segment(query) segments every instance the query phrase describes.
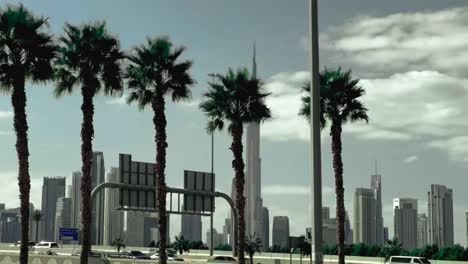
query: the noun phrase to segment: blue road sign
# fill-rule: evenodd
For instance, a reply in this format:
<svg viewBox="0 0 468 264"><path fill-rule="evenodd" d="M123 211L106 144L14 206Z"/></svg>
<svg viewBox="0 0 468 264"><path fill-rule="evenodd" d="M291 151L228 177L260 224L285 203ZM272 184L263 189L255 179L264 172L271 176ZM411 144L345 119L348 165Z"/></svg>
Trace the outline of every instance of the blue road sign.
<svg viewBox="0 0 468 264"><path fill-rule="evenodd" d="M68 240L78 241L79 236L78 233L78 229L76 228L59 228L59 234L60 240Z"/></svg>

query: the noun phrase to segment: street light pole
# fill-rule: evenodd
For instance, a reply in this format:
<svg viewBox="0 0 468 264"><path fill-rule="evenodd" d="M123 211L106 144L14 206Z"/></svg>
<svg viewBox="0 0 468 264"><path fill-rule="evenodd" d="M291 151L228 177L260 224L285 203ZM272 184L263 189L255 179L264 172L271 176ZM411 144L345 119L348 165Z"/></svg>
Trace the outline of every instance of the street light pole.
<svg viewBox="0 0 468 264"><path fill-rule="evenodd" d="M210 216L210 256L213 256L213 212L214 214L213 209ZM211 173L213 176L214 170L214 131L212 131L211 134ZM214 83L215 74L209 74L210 77L212 77L212 82ZM214 203L214 198L212 198L212 207Z"/></svg>
<svg viewBox="0 0 468 264"><path fill-rule="evenodd" d="M311 221L312 249L312 253L314 256L315 264L323 264L323 260L322 245L323 241L322 224L322 208L321 163L320 114L320 98L319 75L319 63L318 30L318 9L317 4L318 0L309 0L310 8L309 18L310 20L310 46L311 80L311 92L310 96L311 118L310 122L311 126L311 150L312 180L311 210L312 214Z"/></svg>

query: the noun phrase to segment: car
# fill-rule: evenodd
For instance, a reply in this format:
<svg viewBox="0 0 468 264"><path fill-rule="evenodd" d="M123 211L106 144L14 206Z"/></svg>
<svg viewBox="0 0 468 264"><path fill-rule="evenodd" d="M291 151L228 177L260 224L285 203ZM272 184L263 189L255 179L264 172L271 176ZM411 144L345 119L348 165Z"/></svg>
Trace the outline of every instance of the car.
<svg viewBox="0 0 468 264"><path fill-rule="evenodd" d="M121 257L121 258L136 259L144 259L149 260L150 258L145 254L140 251L130 251L126 252L122 252Z"/></svg>
<svg viewBox="0 0 468 264"><path fill-rule="evenodd" d="M52 256L52 255L54 256L59 255L57 253L50 250L46 250L48 251L40 251L36 252L36 254L41 255L47 255Z"/></svg>
<svg viewBox="0 0 468 264"><path fill-rule="evenodd" d="M214 256L209 258L208 258L207 262L210 263L237 263L237 259L231 256Z"/></svg>
<svg viewBox="0 0 468 264"><path fill-rule="evenodd" d="M167 253L167 260L170 261L179 261L183 262L184 260L183 258L179 257L175 254L168 252ZM159 253L158 253L151 255L150 258L152 260L159 260Z"/></svg>
<svg viewBox="0 0 468 264"><path fill-rule="evenodd" d="M42 241L40 242L34 246L32 247L35 249L44 249L55 248L59 248L58 244L55 242L48 242Z"/></svg>
<svg viewBox="0 0 468 264"><path fill-rule="evenodd" d="M17 242L9 246L12 247L20 247L21 245L21 241L17 241ZM28 242L28 247L31 248L36 245L36 243L31 241Z"/></svg>
<svg viewBox="0 0 468 264"><path fill-rule="evenodd" d="M401 263L408 264L431 264L431 263L427 258L421 257L403 256L391 256L388 261L388 264L403 264Z"/></svg>

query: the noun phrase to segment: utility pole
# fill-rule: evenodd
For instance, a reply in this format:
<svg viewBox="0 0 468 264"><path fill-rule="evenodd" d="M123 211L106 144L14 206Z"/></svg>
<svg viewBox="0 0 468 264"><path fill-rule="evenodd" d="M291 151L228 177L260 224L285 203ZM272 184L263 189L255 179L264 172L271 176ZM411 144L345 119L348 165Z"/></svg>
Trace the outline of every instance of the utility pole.
<svg viewBox="0 0 468 264"><path fill-rule="evenodd" d="M322 224L322 203L321 168L321 145L320 132L321 128L320 123L320 103L319 63L318 30L318 0L309 0L310 8L309 18L310 20L310 42L311 86L311 92L310 96L311 100L310 104L311 108L311 118L310 122L311 132L311 154L312 176L312 193L311 197L312 217L311 229L312 241L312 248L311 252L314 256L315 264L323 264L323 260L322 245L323 241Z"/></svg>

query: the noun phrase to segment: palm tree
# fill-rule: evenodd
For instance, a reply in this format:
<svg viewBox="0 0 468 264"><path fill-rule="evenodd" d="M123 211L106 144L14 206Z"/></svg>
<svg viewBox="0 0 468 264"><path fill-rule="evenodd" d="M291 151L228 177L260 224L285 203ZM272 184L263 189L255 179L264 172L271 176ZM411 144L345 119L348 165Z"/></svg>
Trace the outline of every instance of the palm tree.
<svg viewBox="0 0 468 264"><path fill-rule="evenodd" d="M189 241L185 239L185 238L182 233L178 235L180 236L175 236L175 240L173 244L174 249L179 251L179 254L183 254L184 251L188 252L187 251L189 250L188 243L189 245Z"/></svg>
<svg viewBox="0 0 468 264"><path fill-rule="evenodd" d="M345 238L344 229L345 216L344 199L343 174L342 151L342 142L341 140L342 126L349 122L364 121L368 122L367 110L359 99L365 94L365 90L358 85L359 79L352 79L351 71L343 72L340 67L336 69L325 69L320 74L320 93L321 125L324 129L328 120L331 124L330 134L331 138L331 147L333 155L333 166L335 174L336 212L338 227L338 254L339 264L344 264L344 242ZM310 84L308 83L302 88L309 93L302 97L303 104L299 114L306 117L310 120Z"/></svg>
<svg viewBox="0 0 468 264"><path fill-rule="evenodd" d="M245 243L244 247L245 253L249 254L250 264L253 264L253 257L256 252L259 252L260 254L262 247L262 241L257 237L255 235L250 235L247 237L245 237Z"/></svg>
<svg viewBox="0 0 468 264"><path fill-rule="evenodd" d="M120 252L121 248L125 249L126 245L124 243L123 239L119 238L117 238L112 241L111 246L112 246L118 251L116 252Z"/></svg>
<svg viewBox="0 0 468 264"><path fill-rule="evenodd" d="M166 250L167 244L166 231L167 227L165 170L166 164L166 150L167 146L166 133L165 96L170 94L172 101L176 102L189 99L191 94L190 88L194 83L194 81L188 72L193 64L189 61L178 61L178 59L185 49L182 47L174 47L169 38L155 38L148 39L146 44L139 47L134 48L132 54L128 56L130 63L126 69L126 76L130 93L127 99L129 104L136 102L141 110L150 105L154 113L153 122L155 128L156 158L155 172L157 184L157 203L159 216L160 252L160 263L165 264L167 260Z"/></svg>
<svg viewBox="0 0 468 264"><path fill-rule="evenodd" d="M42 218L43 215L41 211L39 210L35 210L33 213L32 218L36 223L36 227L35 236L36 240L35 242L37 245L38 241L38 236L39 222Z"/></svg>
<svg viewBox="0 0 468 264"><path fill-rule="evenodd" d="M57 82L55 93L57 97L72 93L74 89L80 87L83 101L81 107L83 118L81 130L82 143L81 147L82 169L81 187L82 197L82 246L81 263L86 264L91 250L91 203L90 199L91 189L91 177L92 143L94 132L93 122L94 110L93 99L102 89L105 95L120 95L123 88L120 63L124 56L120 49L118 40L109 34L104 23L96 23L77 26L66 24L64 35L60 38L59 57L56 64L56 76Z"/></svg>
<svg viewBox="0 0 468 264"><path fill-rule="evenodd" d="M215 75L215 80L209 83L209 90L204 95L205 101L200 104L200 108L205 113L208 119L207 131L212 134L216 129L222 130L225 122L229 122L228 130L232 137L232 143L230 148L233 154L234 158L232 162L232 166L235 172L236 200L236 209L238 213L238 245L239 263L244 264L245 219L244 215L245 211L245 200L244 193L245 175L244 171L245 165L243 159L243 146L242 141L244 124L251 122L261 122L271 117L270 109L265 105L265 98L270 94L263 91L263 84L258 79L250 78L247 69L241 69L236 72L230 69L225 76L218 74Z"/></svg>
<svg viewBox="0 0 468 264"><path fill-rule="evenodd" d="M16 135L16 148L18 159L18 183L20 195L21 235L20 263L24 264L28 262L28 254L30 207L29 208L30 194L29 154L28 139L28 127L26 111L26 99L25 84L28 80L33 83L44 83L52 79L53 75L52 61L56 54L56 49L51 36L43 31L47 26L47 19L43 17L37 17L21 5L17 6L10 6L5 9L0 10L0 91L7 93L11 93L11 100L14 113L14 127Z"/></svg>

